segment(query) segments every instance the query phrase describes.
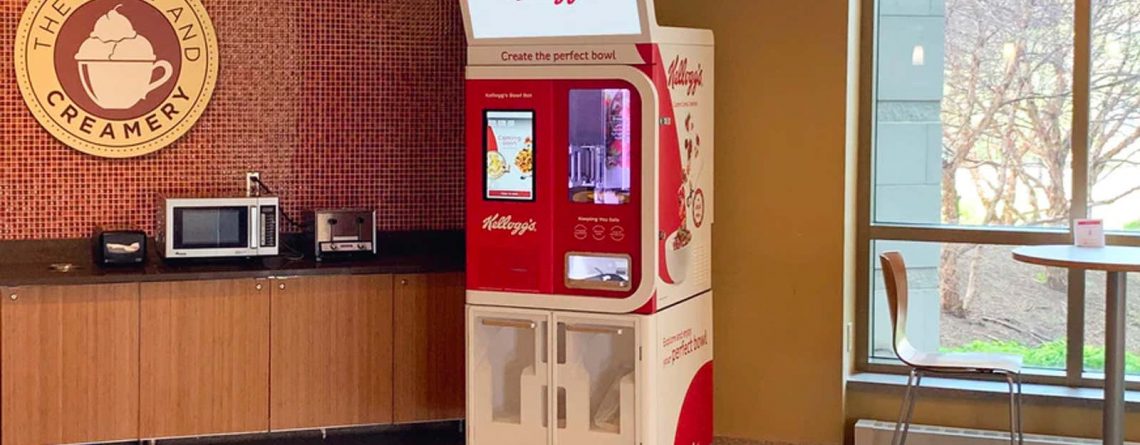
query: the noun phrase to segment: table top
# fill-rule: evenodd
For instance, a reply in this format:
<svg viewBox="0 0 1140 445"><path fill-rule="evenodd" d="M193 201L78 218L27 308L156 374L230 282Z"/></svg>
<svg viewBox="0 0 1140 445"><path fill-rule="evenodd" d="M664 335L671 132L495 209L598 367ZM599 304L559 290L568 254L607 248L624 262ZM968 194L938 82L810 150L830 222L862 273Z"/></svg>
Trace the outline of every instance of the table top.
<svg viewBox="0 0 1140 445"><path fill-rule="evenodd" d="M1013 251L1013 258L1018 261L1026 263L1052 267L1117 272L1140 272L1140 247L1110 246L1099 248L1078 247L1071 245L1044 245L1042 246L1030 246L1018 248Z"/></svg>

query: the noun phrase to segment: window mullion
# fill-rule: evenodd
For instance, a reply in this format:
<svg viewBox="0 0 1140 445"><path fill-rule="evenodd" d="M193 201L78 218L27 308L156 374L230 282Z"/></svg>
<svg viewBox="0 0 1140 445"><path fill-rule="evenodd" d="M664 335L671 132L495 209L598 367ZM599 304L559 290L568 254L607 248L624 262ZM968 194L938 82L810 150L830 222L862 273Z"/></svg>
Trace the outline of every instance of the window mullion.
<svg viewBox="0 0 1140 445"><path fill-rule="evenodd" d="M1070 208L1071 219L1087 218L1089 210L1089 148L1092 21L1092 0L1076 0L1075 4L1072 139L1072 198ZM1074 270L1069 272L1068 285L1068 295L1066 380L1073 386L1077 386L1082 382L1084 368L1083 364L1084 334L1085 271Z"/></svg>

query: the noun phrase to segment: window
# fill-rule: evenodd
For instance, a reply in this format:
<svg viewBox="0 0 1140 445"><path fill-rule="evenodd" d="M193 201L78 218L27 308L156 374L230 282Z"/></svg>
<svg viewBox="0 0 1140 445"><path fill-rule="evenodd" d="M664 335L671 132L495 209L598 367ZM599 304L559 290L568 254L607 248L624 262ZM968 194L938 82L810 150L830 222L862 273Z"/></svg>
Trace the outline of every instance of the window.
<svg viewBox="0 0 1140 445"><path fill-rule="evenodd" d="M1070 221L1090 216L1104 219L1113 244L1140 245L1140 186L1140 0L1099 0L1091 5L1073 0L864 0L874 8L874 27L868 38L874 50L864 62L865 92L871 99L860 163L860 195L872 197L860 203L859 260L861 284L859 340L861 369L890 372L901 370L891 350L891 329L877 254L889 250L901 251L909 265L911 340L927 350L1015 352L1025 355L1031 381L1094 386L1104 366L1104 275L1025 265L1012 260L1011 250L1018 245L1070 243ZM1135 307L1128 339L1128 371L1140 378L1140 326L1140 307ZM1140 293L1140 277L1131 277L1129 287Z"/></svg>
<svg viewBox="0 0 1140 445"><path fill-rule="evenodd" d="M587 90L577 89L569 92L569 198L571 202L606 205L629 204L631 193L631 142L630 89Z"/></svg>
<svg viewBox="0 0 1140 445"><path fill-rule="evenodd" d="M1140 163L1140 94L1140 22L1140 0L1098 0L1092 17L1089 134L1089 156L1090 204L1092 216L1106 220L1106 228L1122 230L1140 230L1140 194L1136 193L1140 183L1135 174Z"/></svg>

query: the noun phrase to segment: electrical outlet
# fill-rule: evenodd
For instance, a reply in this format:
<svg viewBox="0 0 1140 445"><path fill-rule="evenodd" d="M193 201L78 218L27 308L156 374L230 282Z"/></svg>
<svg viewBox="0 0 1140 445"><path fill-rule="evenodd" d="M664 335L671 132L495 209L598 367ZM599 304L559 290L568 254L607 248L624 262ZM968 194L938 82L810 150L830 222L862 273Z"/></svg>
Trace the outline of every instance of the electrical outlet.
<svg viewBox="0 0 1140 445"><path fill-rule="evenodd" d="M246 173L246 193L247 197L259 196L261 191L260 186L255 180L260 180L260 173L255 171L251 171Z"/></svg>

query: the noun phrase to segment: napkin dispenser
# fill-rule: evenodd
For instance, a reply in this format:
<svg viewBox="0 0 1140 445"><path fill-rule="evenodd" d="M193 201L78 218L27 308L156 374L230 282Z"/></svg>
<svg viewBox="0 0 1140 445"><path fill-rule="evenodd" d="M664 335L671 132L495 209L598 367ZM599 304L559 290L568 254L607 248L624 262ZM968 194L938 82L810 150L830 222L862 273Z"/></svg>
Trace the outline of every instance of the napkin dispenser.
<svg viewBox="0 0 1140 445"><path fill-rule="evenodd" d="M93 236L92 242L94 250L93 258L96 264L102 266L129 265L140 265L146 263L147 253L147 238L145 233L140 231L97 231Z"/></svg>

